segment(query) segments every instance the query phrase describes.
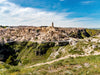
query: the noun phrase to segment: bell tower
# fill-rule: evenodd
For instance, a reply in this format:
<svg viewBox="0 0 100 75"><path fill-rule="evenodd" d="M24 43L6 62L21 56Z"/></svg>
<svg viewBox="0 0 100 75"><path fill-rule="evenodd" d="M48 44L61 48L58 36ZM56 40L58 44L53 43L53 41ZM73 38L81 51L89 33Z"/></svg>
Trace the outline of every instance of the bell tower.
<svg viewBox="0 0 100 75"><path fill-rule="evenodd" d="M54 23L52 21L52 27L54 27Z"/></svg>

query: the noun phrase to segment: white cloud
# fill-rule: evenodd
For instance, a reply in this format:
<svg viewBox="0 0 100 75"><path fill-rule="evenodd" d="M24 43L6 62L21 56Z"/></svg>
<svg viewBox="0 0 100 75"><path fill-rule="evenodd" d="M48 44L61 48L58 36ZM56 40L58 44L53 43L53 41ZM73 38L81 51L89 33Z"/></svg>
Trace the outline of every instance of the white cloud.
<svg viewBox="0 0 100 75"><path fill-rule="evenodd" d="M59 1L63 1L65 0L61 0Z"/></svg>
<svg viewBox="0 0 100 75"><path fill-rule="evenodd" d="M82 1L81 4L87 4L94 3L96 1Z"/></svg>
<svg viewBox="0 0 100 75"><path fill-rule="evenodd" d="M27 8L22 7L15 4L7 1L5 0L0 0L0 5L1 3L0 10L0 24L3 25L29 25L38 26L45 25L50 26L52 21L54 22L56 26L65 27L80 27L84 24L80 21L84 21L90 19L86 17L81 18L67 19L69 18L65 18L73 13L72 12L68 13L64 13L50 12L44 11L40 9L32 8L27 7Z"/></svg>
<svg viewBox="0 0 100 75"><path fill-rule="evenodd" d="M0 3L7 1L5 0L0 0Z"/></svg>

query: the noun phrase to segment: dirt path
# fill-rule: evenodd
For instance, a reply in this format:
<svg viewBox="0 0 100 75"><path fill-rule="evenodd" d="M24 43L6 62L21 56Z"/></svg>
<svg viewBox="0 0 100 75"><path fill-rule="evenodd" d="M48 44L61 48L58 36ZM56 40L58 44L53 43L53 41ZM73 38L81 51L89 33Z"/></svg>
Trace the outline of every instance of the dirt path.
<svg viewBox="0 0 100 75"><path fill-rule="evenodd" d="M84 55L68 55L64 57L59 58L54 60L43 63L39 63L28 67L26 68L31 68L37 66L46 65L47 64L51 64L58 61L71 57L75 57L73 58L78 57L82 56L80 57L92 55L90 54L86 54ZM93 55L100 55L100 52L94 52L96 53L92 54Z"/></svg>

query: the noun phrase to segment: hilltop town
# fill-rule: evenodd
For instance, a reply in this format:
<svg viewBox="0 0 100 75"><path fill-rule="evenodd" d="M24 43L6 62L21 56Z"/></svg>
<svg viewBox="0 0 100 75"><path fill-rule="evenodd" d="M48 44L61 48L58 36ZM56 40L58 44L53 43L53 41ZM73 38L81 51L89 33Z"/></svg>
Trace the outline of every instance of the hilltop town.
<svg viewBox="0 0 100 75"><path fill-rule="evenodd" d="M32 27L34 26L20 26L14 27L0 28L0 42L5 43L11 42L14 41L25 41L40 42L53 42L59 41L61 42L66 41L70 38L68 37L79 38L83 38L82 34L83 35L87 37L91 36L86 32L86 29L82 28L68 28L54 27L54 23L53 22L51 26L50 26Z"/></svg>
<svg viewBox="0 0 100 75"><path fill-rule="evenodd" d="M100 55L100 30L96 29L77 28L67 28L55 27L53 22L51 26L42 26L38 27L28 26L16 26L0 27L0 73L3 75L5 74L10 75L11 73L15 75L17 73L18 75L21 74L21 75L25 74L29 74L29 72L33 75L34 75L35 72L36 74L37 75L41 74L45 70L48 75L52 75L48 73L54 73L53 71L58 74L63 75L64 72L69 69L66 68L66 63L70 63L69 65L72 68L69 70L73 70L71 71L74 75L74 72L77 73L78 69L76 67L76 71L74 71L75 67L74 66L80 67L81 65L82 73L84 68L86 69L83 65L83 64L87 64L87 61L89 62L90 60L88 59L86 60L80 59L79 62L82 61L82 64L78 64L78 63L73 64L73 61L71 63L68 60L73 60L77 57L84 57L84 59L88 57L85 56L90 56L91 60L92 58L94 60L91 62L95 61L95 59L94 57L98 58L99 60L100 56L96 57L97 56L91 57L90 55ZM67 60L65 64L64 62L63 65L65 66L62 66L62 58L63 60ZM54 66L59 66L58 68L56 67L55 68L50 65L53 65L54 63ZM45 66L45 68L42 68L40 66ZM36 67L40 67L37 71ZM56 64L56 62L61 62L58 64ZM62 71L63 68L65 68L66 69ZM51 67L52 67L52 69L48 69ZM88 63L90 65L91 63ZM28 70L31 69L33 70ZM48 67L47 65L48 63ZM91 65L90 67L92 67ZM59 69L60 67L60 71ZM94 69L93 67L92 69ZM35 70L36 68L36 72ZM98 69L97 71L99 71ZM44 75L44 73L42 74ZM87 65L86 66L87 68ZM79 70L80 72L80 69ZM23 71L25 72L22 72Z"/></svg>

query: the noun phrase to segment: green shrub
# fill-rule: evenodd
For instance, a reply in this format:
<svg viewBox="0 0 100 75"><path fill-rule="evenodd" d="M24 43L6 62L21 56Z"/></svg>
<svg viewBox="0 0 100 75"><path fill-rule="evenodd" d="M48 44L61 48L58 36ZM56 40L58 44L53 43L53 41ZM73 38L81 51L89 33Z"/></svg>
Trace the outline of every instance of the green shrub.
<svg viewBox="0 0 100 75"><path fill-rule="evenodd" d="M35 52L37 53L34 55L41 55L46 54L47 50L51 47L52 47L56 44L52 42L46 42L48 43L43 43L38 45Z"/></svg>
<svg viewBox="0 0 100 75"><path fill-rule="evenodd" d="M10 65L8 64L3 64L3 66L7 69L11 68L10 67Z"/></svg>
<svg viewBox="0 0 100 75"><path fill-rule="evenodd" d="M100 47L97 47L93 49L96 51L100 50Z"/></svg>
<svg viewBox="0 0 100 75"><path fill-rule="evenodd" d="M13 66L9 69L8 70L9 73L16 72L20 72L20 68L17 66Z"/></svg>
<svg viewBox="0 0 100 75"><path fill-rule="evenodd" d="M44 70L40 72L40 74L45 75L47 75L47 71L44 71Z"/></svg>
<svg viewBox="0 0 100 75"><path fill-rule="evenodd" d="M0 65L0 69L4 68L4 67L1 63Z"/></svg>
<svg viewBox="0 0 100 75"><path fill-rule="evenodd" d="M72 54L81 54L79 55L84 54L84 51L82 50L80 50L76 48L69 50L68 52Z"/></svg>
<svg viewBox="0 0 100 75"><path fill-rule="evenodd" d="M10 64L12 61L12 56L9 56L9 57L6 61L7 64Z"/></svg>
<svg viewBox="0 0 100 75"><path fill-rule="evenodd" d="M39 37L35 37L35 40L39 39L37 38Z"/></svg>
<svg viewBox="0 0 100 75"><path fill-rule="evenodd" d="M62 53L60 51L59 53L56 57L56 58L60 58Z"/></svg>
<svg viewBox="0 0 100 75"><path fill-rule="evenodd" d="M23 62L24 65L29 63L29 60L28 59L24 59Z"/></svg>

